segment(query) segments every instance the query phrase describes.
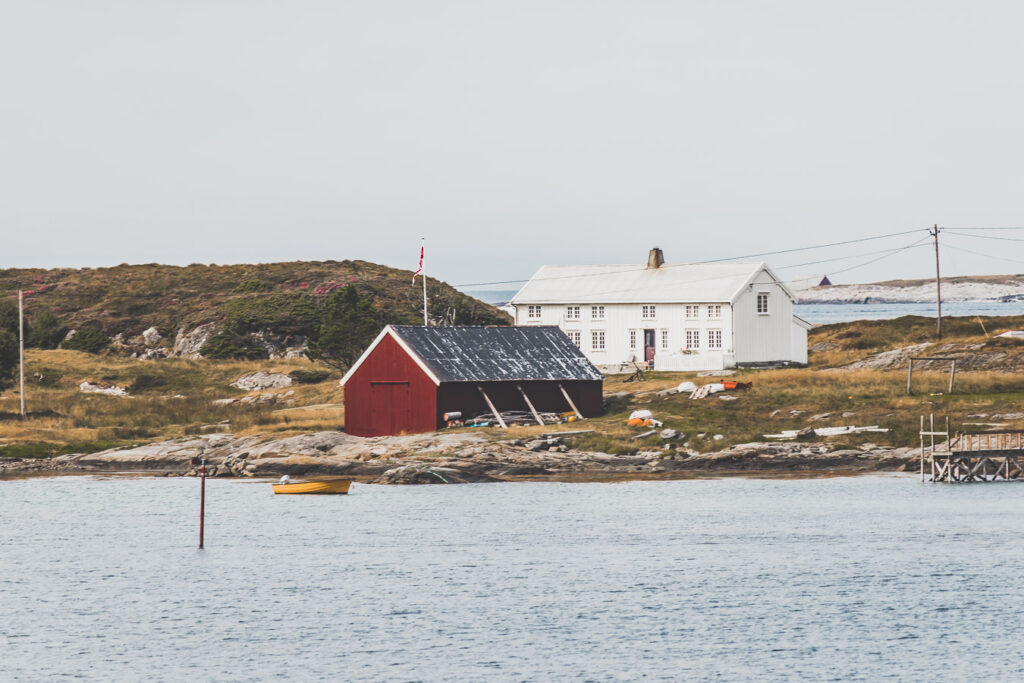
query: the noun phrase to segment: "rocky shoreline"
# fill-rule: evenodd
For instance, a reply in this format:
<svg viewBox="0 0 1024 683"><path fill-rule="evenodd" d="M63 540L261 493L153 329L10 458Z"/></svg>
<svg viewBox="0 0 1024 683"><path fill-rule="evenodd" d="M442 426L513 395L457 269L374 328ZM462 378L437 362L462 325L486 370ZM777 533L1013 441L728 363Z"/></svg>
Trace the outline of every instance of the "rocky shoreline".
<svg viewBox="0 0 1024 683"><path fill-rule="evenodd" d="M553 434L531 439L494 440L478 433L444 433L394 437L360 438L340 432L320 432L282 438L213 434L176 439L129 448L32 460L22 459L0 460L0 477L33 474L128 472L151 473L160 476L197 476L192 457L206 457L209 477L345 476L376 484L434 484L524 480L578 480L676 478L706 475L818 475L822 476L905 471L916 466L918 449L881 447L866 443L859 449L834 450L829 444L818 442L746 443L715 452L698 454L670 447L625 456L574 450L570 438Z"/></svg>

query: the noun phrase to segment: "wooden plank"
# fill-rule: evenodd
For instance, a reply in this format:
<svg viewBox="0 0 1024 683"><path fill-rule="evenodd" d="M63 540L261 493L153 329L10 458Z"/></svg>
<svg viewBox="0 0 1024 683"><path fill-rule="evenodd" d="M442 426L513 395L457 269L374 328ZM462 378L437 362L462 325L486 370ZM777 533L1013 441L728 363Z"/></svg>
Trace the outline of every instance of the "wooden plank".
<svg viewBox="0 0 1024 683"><path fill-rule="evenodd" d="M520 384L515 385L519 391L524 399L526 403L538 424L542 426L545 424L532 403L528 397L525 391Z"/></svg>
<svg viewBox="0 0 1024 683"><path fill-rule="evenodd" d="M561 392L578 419L583 419L583 415L579 411L576 406L571 399L569 394L560 381L558 385Z"/></svg>
<svg viewBox="0 0 1024 683"><path fill-rule="evenodd" d="M489 397L481 386L477 385L478 389L484 398L488 406L496 418L499 424L504 429L508 429L507 425L494 405Z"/></svg>
<svg viewBox="0 0 1024 683"><path fill-rule="evenodd" d="M653 429L636 435L632 437L632 440L636 440L655 434L657 431L657 429Z"/></svg>

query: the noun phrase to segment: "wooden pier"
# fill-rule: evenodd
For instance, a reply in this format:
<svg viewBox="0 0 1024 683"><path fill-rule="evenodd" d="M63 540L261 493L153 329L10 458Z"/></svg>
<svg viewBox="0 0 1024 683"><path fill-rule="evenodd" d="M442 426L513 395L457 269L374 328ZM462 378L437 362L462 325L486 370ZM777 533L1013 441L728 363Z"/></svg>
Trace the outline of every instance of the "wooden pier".
<svg viewBox="0 0 1024 683"><path fill-rule="evenodd" d="M926 460L930 469L930 482L962 483L1024 480L1024 430L1001 430L978 432L958 432L950 435L947 419L945 432L936 431L933 416L927 432L922 417L921 430L921 481L925 480ZM935 437L946 437L943 441L936 442ZM929 443L926 448L925 437L928 437Z"/></svg>

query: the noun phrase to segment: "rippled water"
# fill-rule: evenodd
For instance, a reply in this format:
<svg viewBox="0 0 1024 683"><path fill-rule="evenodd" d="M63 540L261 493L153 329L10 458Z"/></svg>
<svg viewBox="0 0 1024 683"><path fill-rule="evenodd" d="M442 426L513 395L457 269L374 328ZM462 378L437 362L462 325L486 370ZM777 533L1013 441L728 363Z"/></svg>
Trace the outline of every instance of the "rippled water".
<svg viewBox="0 0 1024 683"><path fill-rule="evenodd" d="M823 324L861 320L871 320L890 319L908 315L931 317L936 316L936 307L934 303L888 304L795 304L793 313L809 322ZM943 317L992 316L1024 315L1024 302L973 301L975 302L943 302Z"/></svg>
<svg viewBox="0 0 1024 683"><path fill-rule="evenodd" d="M713 678L915 679L1020 678L1024 670L1019 648L1022 623L1024 484L923 485L907 475L809 480L732 479L596 484L528 483L403 487L354 485L351 496L274 497L267 483L209 480L207 550L196 551L197 480L64 477L0 482L0 624L2 679L46 678L239 680L272 678L371 680L583 680Z"/></svg>

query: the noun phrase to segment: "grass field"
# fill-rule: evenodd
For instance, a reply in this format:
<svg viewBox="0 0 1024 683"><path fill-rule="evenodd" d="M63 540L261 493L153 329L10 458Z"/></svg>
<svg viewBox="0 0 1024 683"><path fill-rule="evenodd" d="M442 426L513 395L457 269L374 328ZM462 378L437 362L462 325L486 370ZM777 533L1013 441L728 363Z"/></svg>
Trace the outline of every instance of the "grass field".
<svg viewBox="0 0 1024 683"><path fill-rule="evenodd" d="M904 370L844 370L841 366L876 352L930 340L934 334L933 322L921 317L823 326L812 331L810 345L823 351L812 352L808 369L742 370L733 379L753 383L753 390L734 394L737 400L722 400L714 396L698 401L679 394L662 399L656 392L686 381L708 382L690 373L652 373L642 382L624 383L625 376L610 376L605 383L606 394L627 391L631 395L610 402L605 416L556 428L527 427L511 429L513 435L525 436L558 430L595 429L575 441L578 447L613 453L631 452L661 443L658 436L636 441L630 437L643 430L625 426L631 410L648 407L666 426L683 432L690 447L702 452L762 439L764 434L812 426L879 425L891 431L830 439L838 446L856 446L869 441L884 445L916 445L920 415L949 416L956 429L982 429L991 423L1024 428L1024 420L995 416L1024 412L1024 374L1012 370L1023 357L1024 343L984 335L1002 330L1024 328L1024 318L952 319L947 323L947 337L934 348L994 358L984 369L958 372L955 393L946 394L947 371L915 371L915 395L907 396ZM327 369L303 360L261 361L158 360L148 361L59 350L28 353L28 421L17 418L17 392L8 389L0 400L0 457L31 457L86 451L222 430L238 434L290 434L343 427L343 395L336 372L319 384L295 385L292 405L217 405L214 400L247 394L229 384L240 376L254 370L289 372L299 369ZM132 387L130 398L81 393L77 386L84 380ZM482 430L496 438L510 435L498 430Z"/></svg>

